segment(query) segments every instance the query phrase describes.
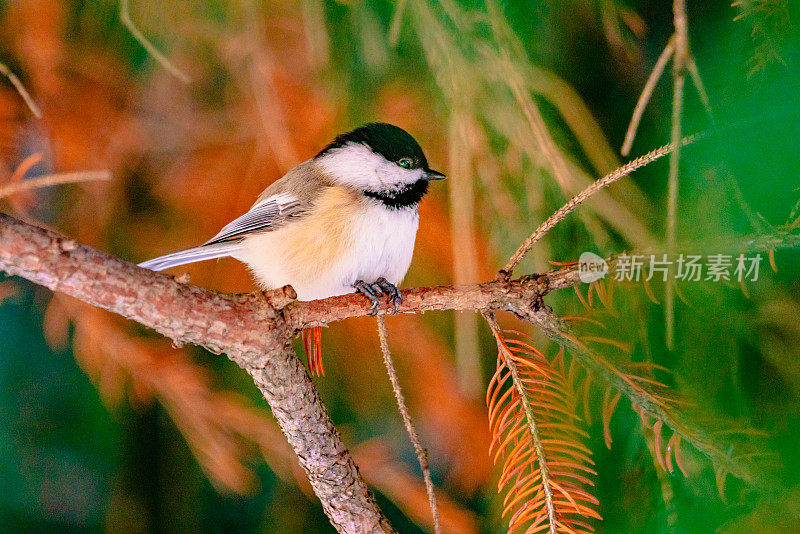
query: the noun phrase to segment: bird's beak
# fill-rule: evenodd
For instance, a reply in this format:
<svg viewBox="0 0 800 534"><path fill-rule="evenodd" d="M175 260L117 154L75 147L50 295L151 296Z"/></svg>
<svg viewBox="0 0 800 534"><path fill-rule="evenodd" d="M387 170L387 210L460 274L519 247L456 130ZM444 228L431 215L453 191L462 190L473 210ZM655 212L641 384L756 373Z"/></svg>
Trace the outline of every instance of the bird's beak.
<svg viewBox="0 0 800 534"><path fill-rule="evenodd" d="M446 177L444 174L434 170L428 169L424 172L423 178L428 181L433 181L445 179Z"/></svg>

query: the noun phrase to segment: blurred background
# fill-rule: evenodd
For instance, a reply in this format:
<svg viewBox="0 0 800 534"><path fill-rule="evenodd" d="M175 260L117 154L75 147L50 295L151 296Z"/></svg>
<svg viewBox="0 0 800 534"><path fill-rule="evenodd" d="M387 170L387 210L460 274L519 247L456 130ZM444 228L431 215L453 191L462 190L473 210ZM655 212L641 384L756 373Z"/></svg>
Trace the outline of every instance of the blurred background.
<svg viewBox="0 0 800 534"><path fill-rule="evenodd" d="M421 225L407 286L487 281L537 225L572 195L625 160L619 152L638 96L674 29L670 2L603 0L522 1L202 1L0 0L0 62L18 76L42 112L37 119L5 75L0 80L0 186L54 172L108 170L113 179L27 191L2 198L2 210L134 262L201 243L249 207L261 190L344 131L376 119L400 125L420 141L432 166L448 175L421 204ZM590 314L606 326L602 335L627 348L608 357L657 364L672 371L664 380L690 400L694 415L711 429L723 421L759 431L751 459L763 460L751 481L722 476L707 458L684 442L688 476L665 473L651 454L652 436L624 398L610 419L611 449L604 442L602 381L581 398L588 446L594 454L601 532L800 532L800 362L800 293L797 251L780 246L780 236L792 236L798 224L800 13L788 0L688 1L689 41L713 111L709 115L689 77L683 101L683 132L713 131L709 138L682 150L677 225L678 241L709 254L745 252L748 234L779 236L771 270L765 248L758 281L744 283L687 282L678 286L673 350L667 350L663 284L618 286L615 310L587 309L571 289L547 297L558 315ZM0 524L5 532L37 531L330 533L334 532L249 376L225 358L194 347L179 348L137 325L19 280L0 276ZM386 320L402 384L431 461L446 532L507 532L489 447L485 393L498 354L489 331L477 315L440 312ZM315 380L335 422L386 513L400 533L431 532L428 505L414 452L405 434L380 357L373 319L354 319L331 325L322 335L327 376ZM605 191L570 216L531 251L516 273L541 272L590 250L603 256L633 249L665 250L668 163L661 160ZM647 105L630 155L640 155L669 141L673 95L670 63ZM232 259L175 268L198 285L231 293L255 289L246 269ZM124 23L120 7L173 66L172 72L149 53ZM541 334L502 315L502 325L529 331L541 351L556 352ZM730 435L709 433L725 445Z"/></svg>

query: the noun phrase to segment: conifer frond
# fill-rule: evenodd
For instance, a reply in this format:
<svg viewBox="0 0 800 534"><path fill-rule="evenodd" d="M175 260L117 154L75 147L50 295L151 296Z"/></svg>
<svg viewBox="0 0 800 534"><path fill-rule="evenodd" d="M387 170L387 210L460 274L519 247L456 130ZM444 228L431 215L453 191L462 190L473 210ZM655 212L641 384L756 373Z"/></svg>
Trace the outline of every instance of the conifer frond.
<svg viewBox="0 0 800 534"><path fill-rule="evenodd" d="M598 502L589 489L593 486L592 477L596 475L592 467L591 451L581 442L588 436L578 425L573 390L576 375L565 368L562 352L550 361L518 332L501 332L493 316L487 312L484 316L492 329L498 346L497 370L488 385L487 401L492 439L490 452L496 464L502 459L502 468L497 491L504 492L503 515L509 519L509 532L587 533L594 528L586 521L590 518L601 519L596 509Z"/></svg>
<svg viewBox="0 0 800 534"><path fill-rule="evenodd" d="M748 451L755 445L745 441L737 442L735 448L731 442L708 430L708 425L719 427L719 423L701 422L702 414L695 409L689 410L692 406L669 390L666 385L656 379L653 373L659 366L646 362L625 362L618 359L609 360L600 352L603 348L622 353L623 346L606 338L577 336L566 328L557 326L558 321L547 320L535 322L549 337L570 352L575 362L585 369L587 376L579 388L583 393L584 411L588 413L588 375L596 387L609 388L601 411L603 419L605 440L607 445L611 442L609 423L618 402L616 395L627 398L633 408L640 416L647 433L655 435L655 425L659 420L659 447L652 447L658 464L668 471L677 464L682 473L686 473L686 463L681 455L680 442L686 441L710 460L720 474L720 487L729 473L745 481L754 481L756 467ZM585 322L586 327L594 326L591 322ZM593 314L601 311L595 308ZM610 292L606 292L605 297L609 297ZM668 434L665 447L663 443ZM738 434L745 434L739 429Z"/></svg>
<svg viewBox="0 0 800 534"><path fill-rule="evenodd" d="M588 421L591 413L589 395L592 382L603 392L600 412L605 443L610 448L612 440L610 421L621 399L626 396L632 408L640 416L644 435L657 465L666 472L674 473L676 465L685 477L688 473L687 463L681 449L682 442L687 442L709 459L714 467L721 495L728 474L752 482L756 465L753 459L759 455L749 451L758 450L756 440L750 439L752 432L731 421L709 420L697 406L678 395L656 376L671 372L667 369L650 361L632 362L628 360L637 344L636 339L620 340L609 337L609 332L625 332L626 328L613 304L614 279L607 279L590 283L589 298L580 300L589 305L583 320L568 316L565 321L581 330L580 334L565 328L555 331L544 329L549 336L570 351L576 362L586 369L587 375L576 389L583 404L584 420ZM593 306L593 294L599 298L603 306ZM631 311L627 310L622 316L630 316ZM722 426L724 430L711 430ZM649 289L643 284L646 294Z"/></svg>

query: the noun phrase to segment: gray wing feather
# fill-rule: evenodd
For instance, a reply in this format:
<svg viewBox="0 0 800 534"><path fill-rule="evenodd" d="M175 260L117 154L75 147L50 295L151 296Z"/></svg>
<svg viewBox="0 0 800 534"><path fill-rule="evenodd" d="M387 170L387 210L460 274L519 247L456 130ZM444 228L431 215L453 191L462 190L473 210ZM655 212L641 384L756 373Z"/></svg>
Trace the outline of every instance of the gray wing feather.
<svg viewBox="0 0 800 534"><path fill-rule="evenodd" d="M272 195L259 201L245 214L228 224L212 239L200 246L159 257L139 264L142 267L158 271L184 264L230 256L240 247L242 238L247 234L271 230L283 224L291 218L302 215L306 210L306 204L286 192Z"/></svg>
<svg viewBox="0 0 800 534"><path fill-rule="evenodd" d="M219 233L203 245L204 246L220 243L244 237L246 234L271 230L283 224L289 219L300 215L305 212L305 208L300 200L287 193L280 193L259 201L246 213L225 226Z"/></svg>
<svg viewBox="0 0 800 534"><path fill-rule="evenodd" d="M207 246L201 246L173 253L149 260L140 264L138 266L156 271L160 271L172 267L184 264L230 256L233 252L239 248L239 243L235 241L228 243L223 243Z"/></svg>

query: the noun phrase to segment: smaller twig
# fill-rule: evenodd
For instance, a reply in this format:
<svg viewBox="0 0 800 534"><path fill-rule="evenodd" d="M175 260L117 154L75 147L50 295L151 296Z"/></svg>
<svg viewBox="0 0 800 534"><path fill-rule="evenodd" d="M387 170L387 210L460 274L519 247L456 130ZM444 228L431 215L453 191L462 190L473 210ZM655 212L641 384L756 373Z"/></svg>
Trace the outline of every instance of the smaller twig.
<svg viewBox="0 0 800 534"><path fill-rule="evenodd" d="M710 104L710 100L707 93L698 69L694 56L690 55L686 66L688 71L692 78L693 83L698 93L700 99L713 124L714 121L713 111Z"/></svg>
<svg viewBox="0 0 800 534"><path fill-rule="evenodd" d="M685 77L689 59L688 22L685 10L685 0L674 0L673 7L675 34L675 54L673 66L673 93L671 135L670 139L673 144L682 138L682 119ZM666 233L667 251L670 255L675 253L678 210L679 171L680 161L680 146L677 146L670 156L669 165ZM665 314L665 343L668 349L672 350L674 343L674 280L670 279L665 286L664 310Z"/></svg>
<svg viewBox="0 0 800 534"><path fill-rule="evenodd" d="M384 316L380 314L377 319L379 338L385 364L396 400L406 429L415 449L422 472L432 513L435 533L440 534L441 530L440 522L434 489L431 477L427 450L422 447L420 440L411 420L410 414L403 395L388 345L388 339Z"/></svg>
<svg viewBox="0 0 800 534"><path fill-rule="evenodd" d="M671 143L663 146L633 160L620 167L593 183L571 199L541 224L522 244L499 273L496 279L501 280L508 280L513 270L534 244L547 234L553 227L586 200L601 190L640 168L674 151L677 146L685 146L700 138L702 134L696 134L685 137L676 144Z"/></svg>
<svg viewBox="0 0 800 534"><path fill-rule="evenodd" d="M79 171L67 173L52 174L0 186L0 198L2 198L25 191L44 187L70 183L93 181L106 181L112 178L110 171Z"/></svg>
<svg viewBox="0 0 800 534"><path fill-rule="evenodd" d="M184 83L189 83L191 78L176 66L149 41L133 22L130 16L129 5L129 0L120 0L120 10L119 15L122 22L134 37L160 65L177 78Z"/></svg>
<svg viewBox="0 0 800 534"><path fill-rule="evenodd" d="M675 45L675 68L679 70L685 69L689 58L688 25L688 18L686 12L686 0L673 0L673 18Z"/></svg>
<svg viewBox="0 0 800 534"><path fill-rule="evenodd" d="M4 63L0 63L0 74L5 75L23 99L33 115L40 119L43 117L40 109L26 89L20 80Z"/></svg>
<svg viewBox="0 0 800 534"><path fill-rule="evenodd" d="M573 182L570 170L563 155L559 150L548 130L543 117L536 103L532 98L519 74L513 68L509 68L504 70L507 76L506 81L512 93L519 104L528 123L538 146L550 166L554 176L564 190L569 191ZM507 64L511 63L509 59L505 58Z"/></svg>
<svg viewBox="0 0 800 534"><path fill-rule="evenodd" d="M667 253L671 255L675 253L676 243L678 192L680 152L678 148L672 154L669 161L667 219L666 239L667 243ZM671 139L680 138L681 132L681 121L684 83L685 77L681 74L676 74L674 82L673 109ZM665 286L665 304L664 308L665 314L665 327L666 331L665 342L668 349L672 350L674 343L674 290L673 281L670 279Z"/></svg>
<svg viewBox="0 0 800 534"><path fill-rule="evenodd" d="M688 21L685 9L685 0L674 0L673 7L674 26L675 30L657 61L637 103L621 151L622 155L627 155L631 148L641 117L656 84L663 72L670 57L674 57L673 70L674 75L673 86L671 141L675 148L671 155L668 182L668 194L666 239L668 252L672 255L675 250L677 218L678 192L681 130L681 118L683 107L685 76L688 71L712 123L714 118L709 99L703 83L696 63L689 49L688 36ZM666 345L671 351L674 343L674 281L670 279L665 288L664 309L665 315Z"/></svg>
<svg viewBox="0 0 800 534"><path fill-rule="evenodd" d="M641 118L657 83L664 71L668 62L676 52L676 39L679 39L677 30L670 38L655 64L640 95L631 118L621 150L622 156L627 156L632 148L632 144L635 138ZM687 48L687 56L682 67L676 65L677 69L685 68L691 76L701 101L712 122L714 121L710 100L704 86L694 57ZM685 19L685 14L680 15Z"/></svg>
<svg viewBox="0 0 800 534"><path fill-rule="evenodd" d="M663 73L668 62L674 53L675 49L674 35L671 36L662 52L656 62L652 71L649 76L637 102L629 124L621 151L622 156L627 156L630 151L639 126L640 120L656 86L658 81Z"/></svg>

